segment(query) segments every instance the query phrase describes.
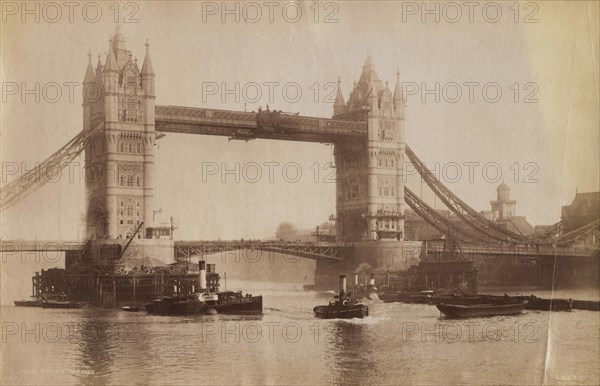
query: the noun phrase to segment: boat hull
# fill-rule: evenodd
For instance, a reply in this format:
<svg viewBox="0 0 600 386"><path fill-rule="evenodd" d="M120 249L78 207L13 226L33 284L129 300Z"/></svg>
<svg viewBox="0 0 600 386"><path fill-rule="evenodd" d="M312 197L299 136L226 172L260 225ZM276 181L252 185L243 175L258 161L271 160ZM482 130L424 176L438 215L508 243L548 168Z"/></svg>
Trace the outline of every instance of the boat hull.
<svg viewBox="0 0 600 386"><path fill-rule="evenodd" d="M24 307L42 307L42 301L40 300L20 300L18 301L14 301L15 306Z"/></svg>
<svg viewBox="0 0 600 386"><path fill-rule="evenodd" d="M363 318L368 316L368 307L363 304L353 304L355 305L341 306L336 305L332 306L326 305L320 306L316 306L313 310L316 317L323 319L335 319L339 318L344 319L359 318Z"/></svg>
<svg viewBox="0 0 600 386"><path fill-rule="evenodd" d="M147 312L156 315L190 315L203 314L215 311L219 314L262 314L263 310L262 303L262 296L256 296L252 297L246 297L240 300L233 301L217 302L213 304L207 302L203 302L196 299L192 300L184 300L180 301L169 299L158 299L150 303L145 305Z"/></svg>
<svg viewBox="0 0 600 386"><path fill-rule="evenodd" d="M51 301L43 301L42 303L42 307L44 308L61 309L73 309L82 308L82 304L81 303L73 302Z"/></svg>
<svg viewBox="0 0 600 386"><path fill-rule="evenodd" d="M524 300L523 302L504 304L475 304L471 305L455 304L446 304L444 303L436 304L436 307L445 315L450 318L460 318L483 317L493 316L514 315L522 313L528 302Z"/></svg>

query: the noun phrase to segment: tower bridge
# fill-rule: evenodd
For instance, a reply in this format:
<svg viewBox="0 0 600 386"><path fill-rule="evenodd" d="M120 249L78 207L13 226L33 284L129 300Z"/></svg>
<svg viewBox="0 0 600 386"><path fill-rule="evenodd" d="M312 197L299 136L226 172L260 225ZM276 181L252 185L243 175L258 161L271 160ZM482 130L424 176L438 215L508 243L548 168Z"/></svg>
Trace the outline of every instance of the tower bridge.
<svg viewBox="0 0 600 386"><path fill-rule="evenodd" d="M250 248L344 263L332 276L336 278L339 270L352 270L365 261L375 267L383 265L401 270L416 261L401 257L405 246L411 243L404 240L404 208L406 203L429 223L449 238L460 242L495 243L508 246L493 250L495 254L549 257L597 257L597 246L589 250L571 248L570 243L591 232L598 232L599 220L567 234L559 234L560 226L541 238L533 239L513 232L489 220L469 206L446 187L430 172L405 142L405 108L399 73L393 91L379 79L370 56L366 60L346 103L339 82L332 118L319 118L273 111L244 112L193 107L156 105L155 75L148 42L141 69L125 45L125 38L119 31L112 37L105 61L99 59L94 69L90 54L83 85L99 91L99 97L92 100L83 95L83 131L47 160L17 180L3 186L0 191L0 208L4 209L16 204L44 184L34 175L50 165L64 167L83 151L86 168L97 170L99 176L108 176L107 170L115 171L115 178L87 179L85 184L86 198L86 239L94 243L110 243L123 246L140 224L147 225L136 241L149 256L172 260L212 248L219 250ZM152 233L154 210L154 146L161 133L214 135L243 140L270 139L333 144L336 169L336 243L290 243L220 244L213 242L178 242L141 237ZM465 228L458 228L437 215L435 211L405 186L401 164L410 161L434 193L464 224ZM44 250L37 242L2 241L1 252L20 250ZM84 250L87 243L70 242L62 250L77 254ZM442 246L425 245L424 254L440 254ZM484 246L472 248L480 254L487 253ZM317 266L317 271L331 269Z"/></svg>

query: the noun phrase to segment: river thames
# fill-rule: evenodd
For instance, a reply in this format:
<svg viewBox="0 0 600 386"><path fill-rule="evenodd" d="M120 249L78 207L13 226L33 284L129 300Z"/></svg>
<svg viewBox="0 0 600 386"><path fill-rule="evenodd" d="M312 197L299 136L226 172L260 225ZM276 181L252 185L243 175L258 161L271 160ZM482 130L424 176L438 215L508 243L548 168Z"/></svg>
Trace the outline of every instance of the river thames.
<svg viewBox="0 0 600 386"><path fill-rule="evenodd" d="M131 313L110 309L86 309L64 310L2 306L2 362L3 384L286 384L473 384L598 384L600 356L600 314L592 311L553 312L525 311L521 316L452 320L441 318L436 306L368 301L370 316L364 319L322 321L314 318L312 308L318 304L325 304L334 293L296 290L283 285L264 283L264 316L188 316L184 317L150 316L145 312Z"/></svg>

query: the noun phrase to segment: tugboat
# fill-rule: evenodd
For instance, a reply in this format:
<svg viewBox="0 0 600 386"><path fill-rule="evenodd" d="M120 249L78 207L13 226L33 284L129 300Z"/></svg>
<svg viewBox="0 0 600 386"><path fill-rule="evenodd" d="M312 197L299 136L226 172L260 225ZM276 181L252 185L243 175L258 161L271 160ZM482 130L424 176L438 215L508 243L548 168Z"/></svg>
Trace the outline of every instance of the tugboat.
<svg viewBox="0 0 600 386"><path fill-rule="evenodd" d="M316 317L324 319L329 319L342 318L346 319L353 318L363 318L368 315L368 307L361 303L354 301L348 294L346 290L346 275L340 275L340 291L339 296L335 297L338 298L327 305L323 305L314 307L313 311Z"/></svg>
<svg viewBox="0 0 600 386"><path fill-rule="evenodd" d="M164 296L156 299L151 303L146 304L145 307L149 314L162 315L179 315L212 314L220 313L229 314L262 314L263 310L262 303L262 296L253 296L250 294L243 295L241 291L236 292L232 291L219 291L218 275L215 283L212 284L211 288L207 287L206 272L206 265L205 261L199 261L199 292L191 294L179 294L172 296Z"/></svg>

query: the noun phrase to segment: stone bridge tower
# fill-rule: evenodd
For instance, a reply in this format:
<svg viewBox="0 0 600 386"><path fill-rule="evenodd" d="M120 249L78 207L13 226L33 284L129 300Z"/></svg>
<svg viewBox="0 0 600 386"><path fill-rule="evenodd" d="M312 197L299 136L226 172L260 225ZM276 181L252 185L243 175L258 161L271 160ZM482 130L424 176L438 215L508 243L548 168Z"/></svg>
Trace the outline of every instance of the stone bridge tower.
<svg viewBox="0 0 600 386"><path fill-rule="evenodd" d="M152 224L155 126L155 75L150 58L148 42L146 45L146 54L141 69L131 51L126 49L124 36L118 30L109 42L109 49L103 66L99 55L96 70L93 69L90 57L84 80L83 95L83 130L92 130L100 124L105 124L102 133L96 137L85 150L86 190L86 235L98 239L123 239L131 236L141 221L147 226ZM138 237L144 237L142 228Z"/></svg>
<svg viewBox="0 0 600 386"><path fill-rule="evenodd" d="M343 120L364 121L368 123L368 137L366 141L352 141L336 143L334 152L337 171L337 205L336 209L338 241L403 240L404 234L404 190L402 166L405 156L405 127L404 104L398 72L394 93L377 76L370 55L364 63L359 80L355 84L346 105L339 86L334 108L334 118Z"/></svg>

